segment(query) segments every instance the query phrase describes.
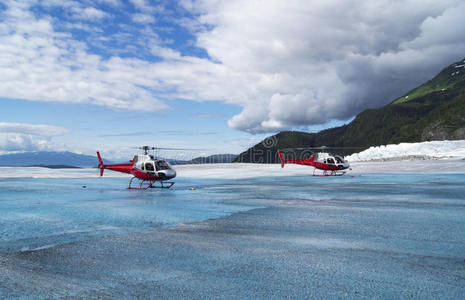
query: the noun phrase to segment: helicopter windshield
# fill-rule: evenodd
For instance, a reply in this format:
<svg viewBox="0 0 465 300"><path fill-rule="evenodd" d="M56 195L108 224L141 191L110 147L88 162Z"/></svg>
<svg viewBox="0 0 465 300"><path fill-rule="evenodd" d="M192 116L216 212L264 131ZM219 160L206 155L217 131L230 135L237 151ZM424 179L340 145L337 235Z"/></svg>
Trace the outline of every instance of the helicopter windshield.
<svg viewBox="0 0 465 300"><path fill-rule="evenodd" d="M171 169L171 168L167 162L165 161L160 160L155 163L155 164L157 171L164 170L166 170Z"/></svg>
<svg viewBox="0 0 465 300"><path fill-rule="evenodd" d="M344 163L343 159L341 157L337 156L333 157L336 159L337 163Z"/></svg>

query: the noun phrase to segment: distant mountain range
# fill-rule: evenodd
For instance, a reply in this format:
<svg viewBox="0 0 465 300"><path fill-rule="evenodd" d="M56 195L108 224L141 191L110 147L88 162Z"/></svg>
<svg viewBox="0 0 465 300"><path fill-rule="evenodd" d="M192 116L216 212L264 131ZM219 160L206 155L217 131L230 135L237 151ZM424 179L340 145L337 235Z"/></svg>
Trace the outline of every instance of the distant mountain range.
<svg viewBox="0 0 465 300"><path fill-rule="evenodd" d="M354 147L350 149L333 150L341 155L348 155L377 145L397 144L403 142L417 142L465 139L465 59L447 67L432 79L416 88L389 104L379 109L368 109L362 112L350 123L346 125L321 131L317 133L311 133L292 131L284 131L269 137L256 145L240 154L234 161L238 162L276 163L280 161L276 150L286 148L304 148L325 146L332 147Z"/></svg>
<svg viewBox="0 0 465 300"><path fill-rule="evenodd" d="M214 154L216 155L212 155L204 157L198 157L191 160L185 161L171 161L169 160L170 163L179 165L182 164L203 164L226 163L230 163L239 155L233 154Z"/></svg>
<svg viewBox="0 0 465 300"><path fill-rule="evenodd" d="M38 151L36 152L29 152L19 153L0 155L0 166L39 166L56 168L77 167L94 167L98 166L98 161L96 156L84 155L71 152L66 152ZM108 160L104 160L104 163L113 163Z"/></svg>
<svg viewBox="0 0 465 300"><path fill-rule="evenodd" d="M98 167L98 161L96 156L86 155L69 152L38 151L36 152L29 152L19 153L0 155L0 166L33 166L53 168L64 168L87 167ZM205 157L198 157L188 161L168 160L171 164L195 164L218 163L230 163L238 156L233 154L218 154ZM106 164L111 164L115 162L104 159L102 160Z"/></svg>

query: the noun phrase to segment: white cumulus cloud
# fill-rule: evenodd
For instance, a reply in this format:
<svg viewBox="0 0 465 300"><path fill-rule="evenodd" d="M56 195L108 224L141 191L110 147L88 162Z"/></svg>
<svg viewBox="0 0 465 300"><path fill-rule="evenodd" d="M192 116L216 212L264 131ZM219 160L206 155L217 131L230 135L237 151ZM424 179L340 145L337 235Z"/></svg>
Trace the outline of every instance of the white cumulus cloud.
<svg viewBox="0 0 465 300"><path fill-rule="evenodd" d="M69 131L62 127L57 126L17 123L0 122L0 151L24 151L47 150L53 149L53 146L57 146L52 141L53 137L67 133Z"/></svg>
<svg viewBox="0 0 465 300"><path fill-rule="evenodd" d="M137 23L147 24L154 23L155 23L155 17L151 15L147 14L136 13L138 14L132 14L132 20Z"/></svg>
<svg viewBox="0 0 465 300"><path fill-rule="evenodd" d="M148 62L130 58L124 59L116 56L108 59L88 52L88 46L83 42L74 40L70 34L55 31L50 18L38 18L29 10L30 6L20 1L7 1L8 6L2 15L3 21L0 25L0 97L45 101L83 103L88 103L120 109L143 110L160 110L168 107L150 92L161 84L152 76L145 76L154 69Z"/></svg>

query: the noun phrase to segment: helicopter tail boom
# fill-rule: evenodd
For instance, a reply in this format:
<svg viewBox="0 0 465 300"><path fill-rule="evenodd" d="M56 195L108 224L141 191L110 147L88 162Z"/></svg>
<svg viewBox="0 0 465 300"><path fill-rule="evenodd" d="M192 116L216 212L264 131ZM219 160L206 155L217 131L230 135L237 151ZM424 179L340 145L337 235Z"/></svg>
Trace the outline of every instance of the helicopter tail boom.
<svg viewBox="0 0 465 300"><path fill-rule="evenodd" d="M307 159L285 159L284 155L282 154L280 150L278 150L278 153L280 157L281 161L281 167L283 168L286 163L291 164L309 165L314 166L315 161L315 157L313 154L311 158Z"/></svg>
<svg viewBox="0 0 465 300"><path fill-rule="evenodd" d="M102 176L104 171L104 169L109 169L113 171L131 174L133 169L133 162L126 164L104 164L99 152L97 150L97 156L99 161L99 165L98 167L100 171L100 176Z"/></svg>

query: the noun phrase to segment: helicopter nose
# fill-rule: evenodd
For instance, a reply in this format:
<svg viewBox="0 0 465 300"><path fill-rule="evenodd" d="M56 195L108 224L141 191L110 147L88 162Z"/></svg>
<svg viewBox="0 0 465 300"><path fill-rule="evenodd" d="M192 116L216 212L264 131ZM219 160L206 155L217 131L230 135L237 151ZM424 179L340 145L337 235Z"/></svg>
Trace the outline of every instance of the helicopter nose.
<svg viewBox="0 0 465 300"><path fill-rule="evenodd" d="M340 170L346 169L350 166L346 163L342 163L344 164L339 164L338 167Z"/></svg>
<svg viewBox="0 0 465 300"><path fill-rule="evenodd" d="M173 178L176 177L176 171L174 170L163 170L158 172L158 177L159 177L163 180L168 180Z"/></svg>

